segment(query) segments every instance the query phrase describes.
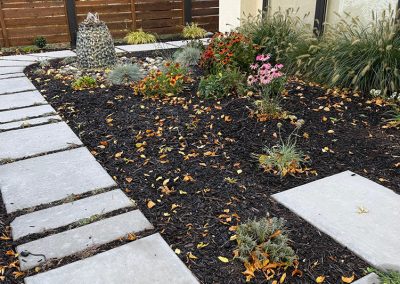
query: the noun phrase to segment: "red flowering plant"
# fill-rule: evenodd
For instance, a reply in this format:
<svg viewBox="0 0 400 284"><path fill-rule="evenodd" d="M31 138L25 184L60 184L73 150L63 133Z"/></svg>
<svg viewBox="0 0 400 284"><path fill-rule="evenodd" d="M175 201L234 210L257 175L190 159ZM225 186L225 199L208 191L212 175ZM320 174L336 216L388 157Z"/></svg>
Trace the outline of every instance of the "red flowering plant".
<svg viewBox="0 0 400 284"><path fill-rule="evenodd" d="M250 39L247 38L242 34L235 32L228 33L217 33L213 36L209 45L202 55L201 62L201 66L210 73L216 74L222 70L228 69L230 67L235 67L245 72L249 71L249 66L253 61L259 48L258 46L253 44Z"/></svg>

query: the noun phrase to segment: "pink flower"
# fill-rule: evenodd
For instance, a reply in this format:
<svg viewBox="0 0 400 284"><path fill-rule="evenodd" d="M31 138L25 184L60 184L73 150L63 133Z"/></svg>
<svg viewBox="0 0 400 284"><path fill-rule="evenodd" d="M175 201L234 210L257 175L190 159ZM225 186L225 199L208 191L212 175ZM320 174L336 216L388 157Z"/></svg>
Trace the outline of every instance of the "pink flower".
<svg viewBox="0 0 400 284"><path fill-rule="evenodd" d="M256 64L251 64L250 67L252 70L255 70L259 68L259 65L255 63Z"/></svg>
<svg viewBox="0 0 400 284"><path fill-rule="evenodd" d="M263 54L259 54L261 55L257 55L256 60L259 61L265 62L266 61L270 59L270 54L265 55Z"/></svg>

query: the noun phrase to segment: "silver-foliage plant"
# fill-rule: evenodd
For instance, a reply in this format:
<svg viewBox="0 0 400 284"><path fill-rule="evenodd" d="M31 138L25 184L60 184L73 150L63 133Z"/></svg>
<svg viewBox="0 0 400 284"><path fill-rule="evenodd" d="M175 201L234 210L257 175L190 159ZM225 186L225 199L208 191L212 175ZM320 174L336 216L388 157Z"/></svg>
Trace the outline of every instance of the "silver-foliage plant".
<svg viewBox="0 0 400 284"><path fill-rule="evenodd" d="M277 263L286 263L291 266L297 257L293 249L289 245L289 239L285 228L286 220L282 218L272 217L274 218L262 218L259 220L253 220L243 224L239 225L237 230L238 254L237 258L244 262L249 262L251 255L255 253L258 259L261 261L268 259L272 262Z"/></svg>
<svg viewBox="0 0 400 284"><path fill-rule="evenodd" d="M187 46L182 49L183 50L178 50L174 55L174 61L178 63L183 66L196 66L198 63L201 57L202 52L200 49L193 47Z"/></svg>
<svg viewBox="0 0 400 284"><path fill-rule="evenodd" d="M77 45L76 49L78 65L82 68L88 69L101 68L111 66L116 63L116 54L113 39L109 30L106 24L100 20L97 14L88 13L87 18L81 23L79 25L77 36Z"/></svg>
<svg viewBox="0 0 400 284"><path fill-rule="evenodd" d="M128 84L140 81L144 76L143 72L137 64L125 64L121 65L118 65L110 72L108 76L108 80L114 85L119 85Z"/></svg>

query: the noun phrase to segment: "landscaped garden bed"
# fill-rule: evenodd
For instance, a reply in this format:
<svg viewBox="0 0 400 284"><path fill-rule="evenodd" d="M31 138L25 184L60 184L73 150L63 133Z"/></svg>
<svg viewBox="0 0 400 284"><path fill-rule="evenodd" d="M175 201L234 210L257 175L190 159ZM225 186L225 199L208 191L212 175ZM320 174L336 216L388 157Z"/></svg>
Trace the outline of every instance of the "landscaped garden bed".
<svg viewBox="0 0 400 284"><path fill-rule="evenodd" d="M131 86L108 86L107 80L99 72L96 88L77 90L72 89L73 78L63 74L65 62L55 62L43 68L43 75L34 66L29 73L33 82L52 105L61 114L84 143L130 197L137 201L140 208L201 281L205 283L237 283L245 280L241 275L243 268L240 262L231 258L237 242L229 239L235 234L231 227L251 219L272 216L285 218L291 245L299 258L298 269L303 272L302 280L311 282L321 275L326 276L326 283L335 283L343 276L361 276L367 264L301 219L272 200L269 195L349 169L395 190L400 182L396 167L399 139L398 130L383 128L388 107L378 105L361 94L348 91L327 89L292 78L287 83L282 102L288 117L281 119L266 119L257 113L252 95L239 95L218 99L202 99L197 93L198 81L203 72L196 67L182 94L159 97L136 96ZM277 145L281 136L285 138L295 129L296 122L301 119L305 121L298 133L297 146L310 158L303 173L283 177L263 171L254 155L263 153L263 147ZM134 55L134 62L146 63L160 61L165 52L129 54L124 60ZM299 276L291 277L292 270L288 270L287 279L289 283ZM228 258L228 263L221 262L220 256ZM260 283L265 279L260 273L257 278ZM282 123L279 131L277 123Z"/></svg>
<svg viewBox="0 0 400 284"><path fill-rule="evenodd" d="M382 90L368 91L361 74L375 78L369 71L374 68L370 62L353 78L334 78L340 89L324 81L331 71L326 65L320 74L314 74L321 84L314 83L308 72L322 66L305 67L301 60L312 55L288 55L299 50L269 48L250 32L215 35L209 47L204 47L200 42L190 41L187 47L177 50L130 53L102 59L114 61L111 67L83 69L81 57L48 61L29 67L26 73L41 93L65 120L91 152L129 197L136 201L139 208L176 253L202 283L265 283L266 279L272 283L349 283L365 274L368 264L274 200L271 195L347 170L357 173L400 193L400 148L399 121L393 113L398 111L397 78L388 83L372 79L371 87L382 86ZM355 214L365 214L365 208L354 208ZM82 62L89 64L96 63L85 58ZM295 74L296 68L305 74ZM385 78L391 78L389 70Z"/></svg>

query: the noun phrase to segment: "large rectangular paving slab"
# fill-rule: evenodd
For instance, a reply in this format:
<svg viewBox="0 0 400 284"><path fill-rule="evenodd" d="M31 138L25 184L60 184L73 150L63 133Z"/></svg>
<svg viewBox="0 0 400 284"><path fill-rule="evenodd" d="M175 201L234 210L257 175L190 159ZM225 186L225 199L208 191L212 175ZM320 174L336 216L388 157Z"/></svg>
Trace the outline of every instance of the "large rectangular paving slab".
<svg viewBox="0 0 400 284"><path fill-rule="evenodd" d="M5 66L4 61L2 66L1 62L0 60L0 75L8 74L12 74L16 73L23 72L23 70L27 67L25 66Z"/></svg>
<svg viewBox="0 0 400 284"><path fill-rule="evenodd" d="M9 131L0 133L0 159L18 159L58 150L66 149L73 145L82 145L82 143L66 123L62 122L55 123L32 127L28 128Z"/></svg>
<svg viewBox="0 0 400 284"><path fill-rule="evenodd" d="M0 80L9 78L24 77L25 77L25 74L21 72L17 73L11 74L0 74Z"/></svg>
<svg viewBox="0 0 400 284"><path fill-rule="evenodd" d="M78 221L92 217L92 216L105 214L116 210L128 207L132 207L135 204L119 189L110 191L68 203L35 212L20 216L15 219L11 222L12 234L14 240L32 234L41 233L68 225Z"/></svg>
<svg viewBox="0 0 400 284"><path fill-rule="evenodd" d="M40 53L33 53L26 56L28 56L31 58L32 58L37 61L40 61L46 59L54 59L59 58L72 57L76 56L76 53L70 50L60 50L58 51L52 51Z"/></svg>
<svg viewBox="0 0 400 284"><path fill-rule="evenodd" d="M83 260L78 261L56 269L30 277L25 278L25 284L53 284L57 283L68 284L198 284L198 281L189 270L181 261L162 238L159 234L149 236Z"/></svg>
<svg viewBox="0 0 400 284"><path fill-rule="evenodd" d="M25 108L17 109L12 110L0 111L0 123L6 123L15 121L24 120L29 118L33 118L47 115L54 114L57 112L49 105L41 105L37 106L34 106ZM8 95L4 96L8 98ZM3 96L0 96L0 100L1 98Z"/></svg>
<svg viewBox="0 0 400 284"><path fill-rule="evenodd" d="M36 90L32 91L30 91L17 93L6 95L1 95L0 98L0 110L9 110L7 109L26 107L40 104L44 104L47 102L46 101L40 93Z"/></svg>
<svg viewBox="0 0 400 284"><path fill-rule="evenodd" d="M20 161L0 166L0 187L3 199L8 213L27 208L49 203L63 199L75 194L80 194L98 189L116 186L115 182L107 173L85 147L75 149Z"/></svg>
<svg viewBox="0 0 400 284"><path fill-rule="evenodd" d="M388 268L400 271L400 196L391 190L385 187L353 173L346 171L290 190L273 195L272 197L322 231L327 234L375 267L383 269Z"/></svg>
<svg viewBox="0 0 400 284"><path fill-rule="evenodd" d="M355 284L379 284L381 283L378 276L374 273L371 273L352 283Z"/></svg>
<svg viewBox="0 0 400 284"><path fill-rule="evenodd" d="M31 90L36 90L35 86L32 83L27 77L20 77L18 78L11 78L0 80L0 95L5 94L19 92Z"/></svg>
<svg viewBox="0 0 400 284"><path fill-rule="evenodd" d="M43 254L47 260L54 259L58 259L81 252L92 247L108 243L126 236L130 233L135 233L154 228L139 210L135 210L126 213L105 219L80 227L40 239L16 247L17 254L26 251L36 254ZM36 266L45 261L44 256L38 256L30 255L27 257L19 257L21 270L27 270Z"/></svg>
<svg viewBox="0 0 400 284"><path fill-rule="evenodd" d="M42 117L20 121L12 122L8 123L0 124L0 132L12 129L25 128L29 127L46 123L56 122L60 122L62 120L60 116L56 115L54 116L50 116Z"/></svg>

